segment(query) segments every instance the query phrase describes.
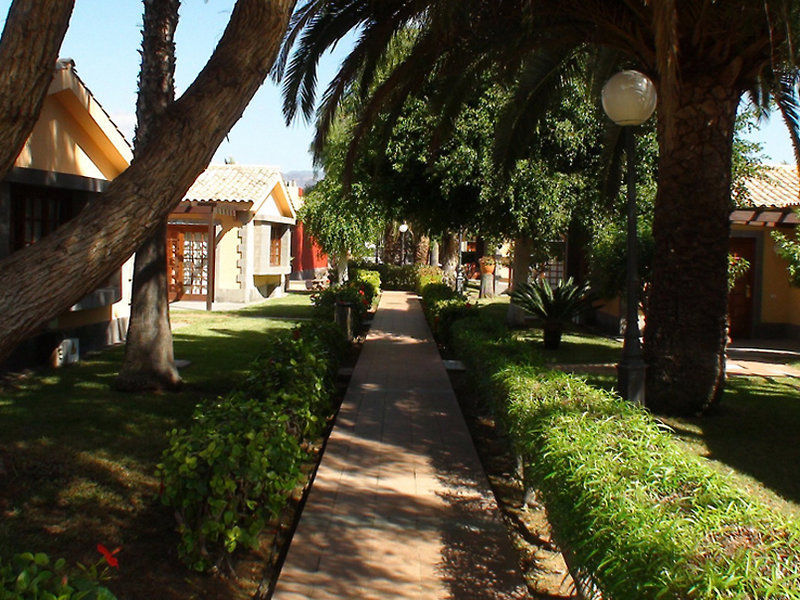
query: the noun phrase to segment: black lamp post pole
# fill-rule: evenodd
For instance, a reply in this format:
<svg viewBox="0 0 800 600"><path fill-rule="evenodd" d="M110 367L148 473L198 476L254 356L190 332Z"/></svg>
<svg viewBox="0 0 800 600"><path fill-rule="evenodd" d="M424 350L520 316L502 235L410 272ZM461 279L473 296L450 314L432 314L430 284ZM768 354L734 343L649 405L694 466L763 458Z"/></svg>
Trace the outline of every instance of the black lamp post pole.
<svg viewBox="0 0 800 600"><path fill-rule="evenodd" d="M464 292L464 275L462 261L462 246L463 230L459 230L458 240L457 263L456 290L459 294Z"/></svg>
<svg viewBox="0 0 800 600"><path fill-rule="evenodd" d="M629 126L624 128L627 162L627 267L626 290L626 328L623 346L622 358L618 366L618 391L622 397L635 403L645 405L645 374L646 366L642 357L638 319L639 295L640 287L638 268L637 219L636 194L636 173L635 138L633 128Z"/></svg>

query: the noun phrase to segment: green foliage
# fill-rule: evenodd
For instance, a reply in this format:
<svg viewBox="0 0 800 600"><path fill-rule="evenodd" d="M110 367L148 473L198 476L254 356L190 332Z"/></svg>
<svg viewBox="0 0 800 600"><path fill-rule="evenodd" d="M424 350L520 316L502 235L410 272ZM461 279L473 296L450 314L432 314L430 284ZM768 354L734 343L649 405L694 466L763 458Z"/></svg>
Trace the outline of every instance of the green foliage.
<svg viewBox="0 0 800 600"><path fill-rule="evenodd" d="M300 466L308 459L305 444L319 435L331 410L332 378L345 343L341 334L332 324L312 323L275 335L262 354L253 363L249 374L238 390L214 401L198 405L189 428L172 430L158 468L163 484L162 501L175 509L180 537L179 554L188 566L200 572L217 566L240 546L254 547L266 523L280 515L289 494L304 477Z"/></svg>
<svg viewBox="0 0 800 600"><path fill-rule="evenodd" d="M349 272L350 276L353 280L365 282L371 285L373 289L376 293L380 291L381 287L381 276L379 271L372 269L357 268L351 265L349 268Z"/></svg>
<svg viewBox="0 0 800 600"><path fill-rule="evenodd" d="M444 277L444 273L441 268L435 266L421 265L417 268L415 289L420 295L426 287L431 284L442 284Z"/></svg>
<svg viewBox="0 0 800 600"><path fill-rule="evenodd" d="M793 286L800 287L800 242L796 240L792 240L788 238L782 233L777 231L773 231L772 236L775 246L776 253L788 263L788 270L790 282Z"/></svg>
<svg viewBox="0 0 800 600"><path fill-rule="evenodd" d="M732 290L737 280L745 274L751 267L750 262L743 258L735 254L728 254L728 269L727 274L728 290Z"/></svg>
<svg viewBox="0 0 800 600"><path fill-rule="evenodd" d="M558 324L563 326L579 316L591 306L593 297L588 284L577 285L570 276L566 281L561 281L553 288L545 278L539 278L531 282L519 283L514 289L511 294L513 302L535 317L539 318L547 324Z"/></svg>
<svg viewBox="0 0 800 600"><path fill-rule="evenodd" d="M445 346L450 344L450 329L453 323L474 314L474 307L467 302L465 297L452 289L447 285L440 282L426 284L421 291L423 309L429 324L438 341Z"/></svg>
<svg viewBox="0 0 800 600"><path fill-rule="evenodd" d="M64 558L52 561L47 554L26 552L15 556L8 562L0 562L0 600L115 600L115 596L106 588L100 585L99 580L102 575L96 565L88 567L68 568Z"/></svg>
<svg viewBox="0 0 800 600"><path fill-rule="evenodd" d="M602 298L613 298L623 293L625 289L627 270L627 235L622 218L619 222L597 221L589 257L590 279L594 291ZM638 234L639 280L643 289L647 288L651 281L651 268L654 250L654 241L652 233L651 213L639 221Z"/></svg>
<svg viewBox="0 0 800 600"><path fill-rule="evenodd" d="M684 452L645 410L619 399L616 395L593 388L577 377L544 369L540 358L491 317L481 313L480 317L461 321L452 327L453 347L468 366L476 386L506 425L524 465L525 478L545 504L559 543L571 553L573 567L589 574L605 596L620 600L755 598L800 599L800 563L797 552L800 528L732 487L728 480L691 454Z"/></svg>
<svg viewBox="0 0 800 600"><path fill-rule="evenodd" d="M312 295L312 302L315 308L316 316L322 319L330 320L334 319L334 313L336 302L348 304L352 307L359 324L363 321L373 302L376 295L376 291L372 284L366 281L356 280L351 280L342 285L332 285Z"/></svg>
<svg viewBox="0 0 800 600"><path fill-rule="evenodd" d="M366 244L374 242L380 234L382 222L374 218L375 212L358 192L360 188L356 188L349 194L345 193L341 183L332 172L327 172L326 176L305 198L304 204L298 213L298 219L303 222L304 226L319 244L323 251L333 256L348 253L355 256L362 256L366 251Z"/></svg>

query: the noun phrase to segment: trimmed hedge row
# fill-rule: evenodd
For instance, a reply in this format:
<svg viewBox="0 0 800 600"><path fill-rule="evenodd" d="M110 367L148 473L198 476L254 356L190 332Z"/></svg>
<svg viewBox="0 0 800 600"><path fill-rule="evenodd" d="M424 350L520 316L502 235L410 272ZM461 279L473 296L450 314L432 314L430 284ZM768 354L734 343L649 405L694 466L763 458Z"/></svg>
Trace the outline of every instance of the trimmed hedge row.
<svg viewBox="0 0 800 600"><path fill-rule="evenodd" d="M426 284L421 291L422 301L422 306L430 327L436 337L442 344L449 345L450 341L450 327L455 321L469 316L475 313L472 306L467 302L465 297L443 283L439 282Z"/></svg>
<svg viewBox="0 0 800 600"><path fill-rule="evenodd" d="M387 290L415 291L419 294L428 283L441 283L443 279L443 271L438 267L419 264L403 265L396 265L384 263L377 264L364 261L350 261L349 266L349 272L354 279L360 277L359 273L366 271L374 271L378 273L380 278L380 288Z"/></svg>
<svg viewBox="0 0 800 600"><path fill-rule="evenodd" d="M372 269L350 267L349 273L352 280L364 282L371 285L375 293L379 293L382 286L381 276L379 271Z"/></svg>
<svg viewBox="0 0 800 600"><path fill-rule="evenodd" d="M616 395L591 387L581 379L545 369L530 345L515 339L500 322L485 315L460 321L452 327L453 347L505 425L523 462L526 482L536 488L547 510L560 544L568 550L572 567L588 574L606 598L617 600L668 599L726 599L800 599L800 527L735 489L727 479L675 444L665 429L644 410L621 400Z"/></svg>
<svg viewBox="0 0 800 600"><path fill-rule="evenodd" d="M158 468L162 481L162 501L175 509L180 537L179 554L187 566L198 571L219 567L239 546L254 547L268 522L280 514L290 493L305 477L300 467L309 460L308 443L320 435L332 411L331 400L334 376L346 344L338 326L316 320L272 336L266 350L252 364L249 375L238 389L219 399L198 405L189 428L173 430L168 437L168 444Z"/></svg>

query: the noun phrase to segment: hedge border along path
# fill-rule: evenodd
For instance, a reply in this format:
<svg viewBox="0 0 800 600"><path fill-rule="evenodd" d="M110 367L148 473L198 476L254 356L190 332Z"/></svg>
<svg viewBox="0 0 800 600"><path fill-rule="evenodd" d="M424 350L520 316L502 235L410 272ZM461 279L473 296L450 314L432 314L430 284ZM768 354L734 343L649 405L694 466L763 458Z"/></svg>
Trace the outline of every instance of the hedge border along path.
<svg viewBox="0 0 800 600"><path fill-rule="evenodd" d="M479 317L459 320L451 330L454 351L468 366L476 384L506 425L524 462L526 482L536 488L547 510L560 544L568 550L573 568L588 573L607 599L630 600L666 598L705 599L726 598L800 600L800 527L733 488L727 479L681 449L646 411L624 402L612 394L593 388L577 377L545 369L530 345L515 339L502 324L478 311Z"/></svg>

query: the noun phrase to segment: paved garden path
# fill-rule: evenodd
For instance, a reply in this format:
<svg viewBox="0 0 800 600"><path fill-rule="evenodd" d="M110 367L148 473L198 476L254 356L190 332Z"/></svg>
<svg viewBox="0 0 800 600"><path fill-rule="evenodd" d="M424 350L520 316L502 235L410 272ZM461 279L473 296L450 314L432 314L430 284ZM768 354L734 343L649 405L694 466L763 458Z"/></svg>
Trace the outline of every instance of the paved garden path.
<svg viewBox="0 0 800 600"><path fill-rule="evenodd" d="M274 600L329 599L498 599L527 597L513 550L447 376L415 295L401 292L384 292L372 328L363 348L273 595Z"/></svg>

